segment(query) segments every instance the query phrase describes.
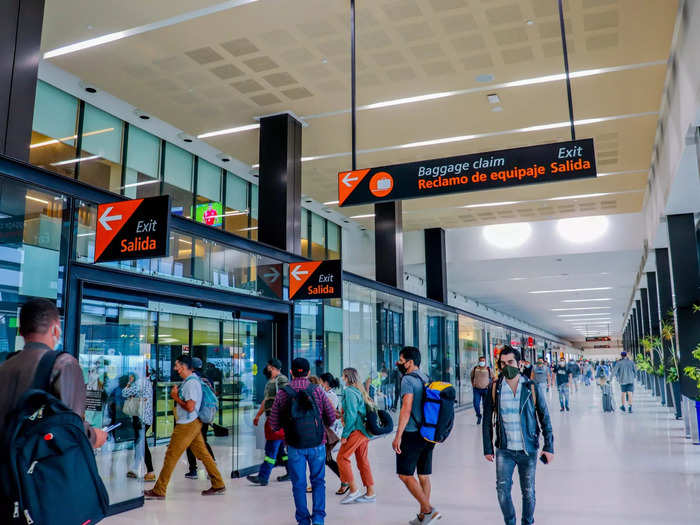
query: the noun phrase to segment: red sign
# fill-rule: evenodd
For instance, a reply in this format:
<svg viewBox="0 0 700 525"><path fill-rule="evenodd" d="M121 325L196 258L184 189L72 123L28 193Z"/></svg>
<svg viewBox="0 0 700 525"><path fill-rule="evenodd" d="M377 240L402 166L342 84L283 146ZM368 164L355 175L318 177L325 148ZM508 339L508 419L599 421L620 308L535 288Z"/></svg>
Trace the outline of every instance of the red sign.
<svg viewBox="0 0 700 525"><path fill-rule="evenodd" d="M289 264L289 297L296 300L309 299L342 298L342 268L340 260L331 260L329 261L321 261L294 263Z"/></svg>

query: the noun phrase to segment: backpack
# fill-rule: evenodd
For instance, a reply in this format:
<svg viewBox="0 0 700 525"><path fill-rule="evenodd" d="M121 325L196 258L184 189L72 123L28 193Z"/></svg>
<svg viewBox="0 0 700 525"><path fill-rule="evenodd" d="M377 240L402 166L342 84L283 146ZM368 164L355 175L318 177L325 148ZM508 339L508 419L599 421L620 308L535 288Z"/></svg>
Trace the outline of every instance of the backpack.
<svg viewBox="0 0 700 525"><path fill-rule="evenodd" d="M313 392L318 386L310 385L304 390L298 392L288 385L281 389L288 395L287 413L283 425L286 443L295 448L302 449L313 448L322 444L325 433L321 412L314 398Z"/></svg>
<svg viewBox="0 0 700 525"><path fill-rule="evenodd" d="M427 383L424 384L424 391L422 407L423 420L419 427L419 431L422 437L427 441L433 443L441 443L445 441L449 435L454 425L454 407L456 400L456 391L453 386L449 383L438 381ZM422 381L419 375L415 373L410 374Z"/></svg>
<svg viewBox="0 0 700 525"><path fill-rule="evenodd" d="M203 424L210 424L214 423L218 409L218 399L209 381L203 378L199 378L202 389L202 400L198 415L198 417Z"/></svg>
<svg viewBox="0 0 700 525"><path fill-rule="evenodd" d="M367 432L373 436L379 436L391 433L393 430L393 420L389 412L366 405L366 414L365 425Z"/></svg>
<svg viewBox="0 0 700 525"><path fill-rule="evenodd" d="M607 376L605 368L603 366L599 366L597 371L596 376L598 378L602 378Z"/></svg>
<svg viewBox="0 0 700 525"><path fill-rule="evenodd" d="M51 350L41 357L31 389L24 393L4 422L4 434L0 449L0 523L16 525L94 525L106 516L109 505L108 495L98 471L93 450L85 432L82 418L49 393L51 373L58 353Z"/></svg>

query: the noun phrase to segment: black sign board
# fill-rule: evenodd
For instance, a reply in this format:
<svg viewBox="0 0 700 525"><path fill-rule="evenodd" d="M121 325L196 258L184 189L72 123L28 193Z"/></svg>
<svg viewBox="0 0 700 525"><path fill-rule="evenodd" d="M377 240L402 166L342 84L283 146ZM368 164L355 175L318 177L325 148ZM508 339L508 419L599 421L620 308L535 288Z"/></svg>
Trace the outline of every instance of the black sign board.
<svg viewBox="0 0 700 525"><path fill-rule="evenodd" d="M339 206L347 206L434 196L482 190L504 188L520 185L553 182L596 177L596 168L593 138L572 141L481 153L359 170L339 172L338 176Z"/></svg>
<svg viewBox="0 0 700 525"><path fill-rule="evenodd" d="M94 389L87 389L86 394L85 411L94 411L98 412L102 410L102 391Z"/></svg>
<svg viewBox="0 0 700 525"><path fill-rule="evenodd" d="M168 255L169 240L170 195L165 195L150 198L122 201L98 205L95 251L94 262L118 261L162 257Z"/></svg>
<svg viewBox="0 0 700 525"><path fill-rule="evenodd" d="M340 260L289 263L289 295L292 300L337 298L342 297L342 266Z"/></svg>
<svg viewBox="0 0 700 525"><path fill-rule="evenodd" d="M611 341L611 337L609 336L597 336L595 337L586 337L586 342L607 342Z"/></svg>

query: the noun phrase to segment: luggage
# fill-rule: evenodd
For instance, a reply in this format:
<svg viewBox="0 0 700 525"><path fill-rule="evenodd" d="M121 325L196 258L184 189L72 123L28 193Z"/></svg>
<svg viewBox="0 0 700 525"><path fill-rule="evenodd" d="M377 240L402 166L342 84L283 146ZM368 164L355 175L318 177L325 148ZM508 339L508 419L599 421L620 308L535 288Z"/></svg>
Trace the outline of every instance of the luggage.
<svg viewBox="0 0 700 525"><path fill-rule="evenodd" d="M202 400L198 416L201 422L205 424L210 424L214 423L218 409L218 400L216 395L210 386L208 381L204 381L200 379L202 390Z"/></svg>
<svg viewBox="0 0 700 525"><path fill-rule="evenodd" d="M614 412L614 409L612 399L612 390L610 384L601 385L602 393L602 407L604 412Z"/></svg>
<svg viewBox="0 0 700 525"><path fill-rule="evenodd" d="M441 443L445 441L449 435L454 425L454 408L456 397L456 390L451 384L444 382L436 381L424 384L423 409L423 420L420 426L419 431L422 437L427 441L434 443ZM419 374L412 374L416 377L420 379Z"/></svg>
<svg viewBox="0 0 700 525"><path fill-rule="evenodd" d="M393 431L393 420L390 414L386 410L376 409L366 405L366 418L365 425L368 432L374 436L378 436L388 434Z"/></svg>
<svg viewBox="0 0 700 525"><path fill-rule="evenodd" d="M312 384L304 390L298 392L288 385L283 388L289 398L288 406L283 425L286 443L294 448L303 449L316 447L322 444L325 430L320 409L317 405L312 392L318 387Z"/></svg>
<svg viewBox="0 0 700 525"><path fill-rule="evenodd" d="M97 523L105 517L109 504L107 492L99 475L92 447L85 433L83 419L48 392L53 365L58 354L52 351L46 353L40 361L32 388L25 393L4 422L4 438L0 446L0 523L14 525L81 525Z"/></svg>

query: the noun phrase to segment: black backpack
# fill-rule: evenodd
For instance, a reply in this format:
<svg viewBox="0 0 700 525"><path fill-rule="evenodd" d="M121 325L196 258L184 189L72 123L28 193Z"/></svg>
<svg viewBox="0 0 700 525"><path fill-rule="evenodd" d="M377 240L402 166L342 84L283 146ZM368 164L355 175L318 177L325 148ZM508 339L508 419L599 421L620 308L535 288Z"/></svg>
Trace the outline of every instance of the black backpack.
<svg viewBox="0 0 700 525"><path fill-rule="evenodd" d="M366 405L366 428L369 433L374 436L378 436L388 434L393 431L393 420L390 414L385 410L379 409Z"/></svg>
<svg viewBox="0 0 700 525"><path fill-rule="evenodd" d="M313 448L322 444L325 433L321 412L314 398L313 392L317 387L310 384L306 389L298 392L288 385L281 389L286 392L289 398L285 420L283 426L285 433L285 440L287 444L295 448L302 449Z"/></svg>
<svg viewBox="0 0 700 525"><path fill-rule="evenodd" d="M0 523L16 525L93 525L104 518L109 506L108 495L99 475L92 447L84 431L83 420L49 392L51 374L58 352L50 351L43 356L39 363L32 387L24 393L3 424L4 435L0 447Z"/></svg>

